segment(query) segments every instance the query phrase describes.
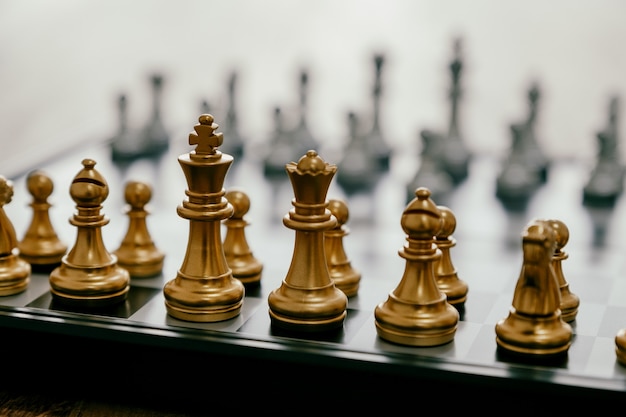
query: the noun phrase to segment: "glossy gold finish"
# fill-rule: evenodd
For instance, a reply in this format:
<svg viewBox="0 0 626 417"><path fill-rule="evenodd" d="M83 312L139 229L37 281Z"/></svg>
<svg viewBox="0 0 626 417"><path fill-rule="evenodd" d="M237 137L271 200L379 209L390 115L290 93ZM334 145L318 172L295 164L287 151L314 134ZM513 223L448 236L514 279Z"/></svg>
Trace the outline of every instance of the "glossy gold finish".
<svg viewBox="0 0 626 417"><path fill-rule="evenodd" d="M269 310L272 325L286 329L307 332L313 332L333 330L341 327L347 314L347 296L337 287L331 279L326 261L324 242L324 233L336 226L337 220L328 209L327 190L337 170L337 166L326 163L314 150L309 150L297 163L291 162L285 166L296 197L292 201L293 207L283 219L283 225L295 231L295 243L291 262L287 275L282 282L281 286L270 293L268 298Z"/></svg>
<svg viewBox="0 0 626 417"><path fill-rule="evenodd" d="M249 224L245 217L250 208L250 200L247 194L241 190L233 189L226 192L226 198L231 204L234 211L232 217L224 221L226 228L226 235L224 239L224 250L227 262L232 271L234 277L238 279L245 285L255 285L260 283L262 275L263 265L259 260L255 258L248 244L245 233L245 229Z"/></svg>
<svg viewBox="0 0 626 417"><path fill-rule="evenodd" d="M626 367L626 327L618 331L615 338L615 351L618 363Z"/></svg>
<svg viewBox="0 0 626 417"><path fill-rule="evenodd" d="M456 245L456 240L452 235L456 228L456 218L451 210L447 207L441 205L437 207L441 211L442 227L435 237L435 242L441 253L441 258L435 264L435 272L437 284L441 291L446 294L448 302L453 305L462 305L466 301L469 288L468 283L459 278L457 271L452 261L450 250Z"/></svg>
<svg viewBox="0 0 626 417"><path fill-rule="evenodd" d="M451 342L455 336L460 316L456 308L447 302L447 296L438 287L435 274L435 266L442 256L433 239L442 227L442 213L431 199L429 189L420 186L415 192L415 197L406 207L401 218L401 225L407 236L407 242L399 252L399 256L406 260L404 273L399 284L388 296L387 300L377 305L375 309L375 323L378 336L393 343L414 346L435 346Z"/></svg>
<svg viewBox="0 0 626 417"><path fill-rule="evenodd" d="M562 264L569 256L563 249L569 240L569 230L565 224L559 220L548 220L556 234L556 246L552 261L552 266L560 289L561 299L560 307L563 320L567 322L575 321L580 303L579 297L570 291L569 284L565 278L563 271Z"/></svg>
<svg viewBox="0 0 626 417"><path fill-rule="evenodd" d="M4 210L4 206L10 203L13 197L14 189L11 181L0 175L0 296L4 296L13 295L22 292L27 288L30 281L31 269L31 265L19 257L18 241L16 235L14 227Z"/></svg>
<svg viewBox="0 0 626 417"><path fill-rule="evenodd" d="M29 263L34 268L50 268L48 271L59 265L68 248L66 244L60 240L50 221L49 212L51 205L48 201L48 197L52 194L54 186L50 177L40 170L30 172L27 178L27 188L32 197L32 201L30 205L33 211L31 222L23 238L18 244L20 257Z"/></svg>
<svg viewBox="0 0 626 417"><path fill-rule="evenodd" d="M109 193L109 188L105 179L95 168L96 162L90 158L82 161L83 168L75 177L70 187L70 194L76 205L76 211L69 221L77 230L75 244L68 254L63 257L61 265L57 267L50 273L49 280L52 295L54 300L64 304L88 307L99 307L114 304L126 300L129 289L130 277L128 271L117 264L117 257L106 250L102 237L102 227L109 223L109 219L101 213L102 205Z"/></svg>
<svg viewBox="0 0 626 417"><path fill-rule="evenodd" d="M156 246L147 228L146 218L149 213L145 207L149 202L152 196L152 189L148 184L137 181L131 181L126 184L124 197L127 205L126 213L129 219L127 232L119 248L113 252L117 256L119 265L129 271L131 278L143 278L161 274L165 255Z"/></svg>
<svg viewBox="0 0 626 417"><path fill-rule="evenodd" d="M186 179L188 187L185 193L187 197L177 209L178 216L189 220L189 232L185 257L175 278L166 283L163 290L168 314L178 319L195 322L217 322L239 316L244 301L245 289L243 283L234 277L225 257L221 233L221 222L233 216L233 207L225 197L224 182L227 172L233 161L233 156L220 152L217 148L223 143L223 134L214 132L219 128L211 114L204 114L199 117L199 124L195 125L195 132L189 133L189 145L196 145L195 150L179 156L178 160Z"/></svg>
<svg viewBox="0 0 626 417"><path fill-rule="evenodd" d="M522 235L523 261L521 272L516 285L511 308L507 317L496 324L496 341L499 348L513 353L531 357L542 357L563 354L569 349L572 341L573 331L570 325L563 320L560 308L561 300L560 289L551 264L556 247L557 236L551 221L535 220L527 225Z"/></svg>
<svg viewBox="0 0 626 417"><path fill-rule="evenodd" d="M349 228L345 225L349 218L349 210L346 203L342 200L334 199L329 200L329 209L331 213L337 220L337 226L324 233L326 259L329 270L330 276L336 287L342 291L349 297L355 296L358 292L361 278L361 273L351 266L351 262L346 253L343 242L344 237L349 234Z"/></svg>

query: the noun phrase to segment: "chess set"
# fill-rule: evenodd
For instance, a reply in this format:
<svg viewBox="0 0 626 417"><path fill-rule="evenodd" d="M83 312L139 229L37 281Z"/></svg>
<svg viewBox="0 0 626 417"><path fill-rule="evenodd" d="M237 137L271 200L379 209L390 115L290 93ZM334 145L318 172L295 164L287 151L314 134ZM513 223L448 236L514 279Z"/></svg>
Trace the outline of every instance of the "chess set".
<svg viewBox="0 0 626 417"><path fill-rule="evenodd" d="M24 329L40 337L84 337L91 340L188 354L221 355L234 362L265 362L304 369L320 367L349 385L351 372L413 384L428 380L452 387L482 386L514 396L533 390L551 395L620 399L626 391L626 366L621 364L617 337L626 325L626 272L619 242L621 183L599 197L590 191L589 176L615 168L615 159L590 172L575 161L533 159L532 126L537 87L530 88L531 114L525 123L513 126L514 150L506 161L438 148L446 141L437 133L423 131L424 146L420 164L406 163L385 147L370 155L365 166L376 178L357 172L341 178L342 161L310 148L284 161L278 170L275 162L241 151L227 153L229 138L209 113L190 123L190 138L164 138L162 125L145 136L160 137L156 151L139 157L124 154L116 140L73 150L10 180L12 194L3 208L18 240L23 266L20 279L11 281L0 298L0 328ZM553 262L554 247L558 247L559 263L542 271L555 271L561 280L533 275L533 262ZM610 127L597 136L607 146L606 159L615 157L615 116L611 114ZM38 234L49 254L43 262L54 267L42 268L27 241ZM577 301L572 311L559 305L564 287ZM400 182L395 173L419 166L411 182ZM556 342L548 335L555 322L567 333ZM382 396L394 395L397 383L373 388ZM452 122L449 137L461 143L457 123ZM448 177L442 182L441 151L452 158L444 162ZM362 148L371 148L366 135L358 137ZM380 127L374 117L374 133L380 145ZM354 146L344 157L359 157ZM448 277L447 285L436 281L439 274ZM523 334L517 342L506 331ZM450 69L458 74L458 61ZM383 62L376 56L377 71ZM525 249L531 240L536 249ZM307 130L303 120L297 128Z"/></svg>

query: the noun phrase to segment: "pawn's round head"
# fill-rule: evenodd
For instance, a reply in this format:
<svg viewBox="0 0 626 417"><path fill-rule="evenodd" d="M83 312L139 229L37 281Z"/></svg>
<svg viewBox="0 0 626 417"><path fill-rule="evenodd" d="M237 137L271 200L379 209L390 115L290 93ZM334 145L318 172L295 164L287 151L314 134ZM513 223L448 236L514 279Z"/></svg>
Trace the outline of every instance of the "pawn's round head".
<svg viewBox="0 0 626 417"><path fill-rule="evenodd" d="M109 189L107 182L95 168L96 162L91 159L84 159L82 163L84 167L75 177L70 187L70 194L72 198L79 206L86 207L97 207L101 205L104 200L108 197Z"/></svg>
<svg viewBox="0 0 626 417"><path fill-rule="evenodd" d="M130 181L126 184L125 191L125 200L131 207L140 209L144 207L151 199L152 193L151 187L147 184L143 182L137 181Z"/></svg>
<svg viewBox="0 0 626 417"><path fill-rule="evenodd" d="M240 219L249 211L250 205L250 200L247 194L241 190L236 189L232 189L227 192L225 196L226 198L232 206L234 211L232 217Z"/></svg>
<svg viewBox="0 0 626 417"><path fill-rule="evenodd" d="M438 233L442 225L442 218L440 210L430 198L431 193L429 189L424 187L419 187L415 192L416 197L407 205L401 217L401 225L404 231L409 237L420 240L431 239Z"/></svg>
<svg viewBox="0 0 626 417"><path fill-rule="evenodd" d="M8 179L1 175L0 176L0 206L10 203L14 194L13 185L12 181L8 180Z"/></svg>
<svg viewBox="0 0 626 417"><path fill-rule="evenodd" d="M568 228L565 223L559 220L553 219L548 221L556 235L556 244L558 250L562 249L566 245L569 240L570 233Z"/></svg>
<svg viewBox="0 0 626 417"><path fill-rule="evenodd" d="M50 177L43 172L38 170L30 172L27 178L27 186L28 190L35 200L43 202L50 196L53 190L53 183Z"/></svg>
<svg viewBox="0 0 626 417"><path fill-rule="evenodd" d="M349 211L347 205L344 201L337 199L330 199L328 208L333 216L336 218L339 225L343 225L348 221L349 217Z"/></svg>
<svg viewBox="0 0 626 417"><path fill-rule="evenodd" d="M442 225L440 230L437 234L437 238L447 238L453 234L456 228L456 218L454 214L451 209L445 206L440 206L437 206L441 213Z"/></svg>

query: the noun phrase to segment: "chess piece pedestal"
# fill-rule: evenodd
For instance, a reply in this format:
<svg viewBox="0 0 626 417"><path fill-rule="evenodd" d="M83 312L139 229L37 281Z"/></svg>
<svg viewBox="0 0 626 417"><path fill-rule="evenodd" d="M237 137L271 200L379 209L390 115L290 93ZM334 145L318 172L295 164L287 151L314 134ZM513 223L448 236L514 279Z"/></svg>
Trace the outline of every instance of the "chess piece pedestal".
<svg viewBox="0 0 626 417"><path fill-rule="evenodd" d="M75 177L70 187L70 195L76 203L76 211L69 223L77 228L76 242L70 252L63 257L61 265L57 267L50 273L49 280L53 300L63 304L85 307L101 307L125 301L129 290L130 277L128 271L117 264L117 257L106 250L102 237L102 227L109 223L109 219L101 213L102 203L108 196L109 188L106 181L95 168L96 162L90 158L82 160L83 168Z"/></svg>
<svg viewBox="0 0 626 417"><path fill-rule="evenodd" d="M41 171L32 171L27 178L27 188L33 199L30 205L33 211L32 220L23 238L18 244L20 255L21 258L28 262L33 270L46 270L49 272L60 264L63 257L67 251L67 245L60 240L51 223L49 215L49 210L51 206L48 201L48 197L53 193L53 184L50 178Z"/></svg>
<svg viewBox="0 0 626 417"><path fill-rule="evenodd" d="M13 182L0 175L0 296L5 296L17 294L26 290L30 281L31 269L31 265L19 257L18 243L14 227L4 210L4 205L11 202L13 195Z"/></svg>
<svg viewBox="0 0 626 417"><path fill-rule="evenodd" d="M460 306L465 303L469 289L468 283L459 278L457 271L452 261L450 250L456 245L456 240L451 236L456 228L456 219L452 211L447 206L437 206L441 213L442 223L442 227L435 237L435 242L441 253L441 257L436 264L436 279L439 289L446 294L448 302L454 306Z"/></svg>
<svg viewBox="0 0 626 417"><path fill-rule="evenodd" d="M347 314L347 297L331 280L326 261L324 242L324 232L336 227L337 221L327 208L326 193L337 168L323 161L314 150L309 150L297 163L291 162L285 166L296 197L292 201L293 208L283 219L283 224L296 232L293 256L289 270L280 287L272 291L268 296L269 312L272 325L285 329L303 332L317 332L334 330L341 327Z"/></svg>
<svg viewBox="0 0 626 417"><path fill-rule="evenodd" d="M118 257L118 264L129 271L131 278L142 278L156 276L162 272L165 254L156 247L147 228L146 219L148 212L145 207L152 197L152 190L148 184L136 181L131 181L126 184L125 191L125 199L128 206L127 213L129 224L127 232L119 248L112 253Z"/></svg>
<svg viewBox="0 0 626 417"><path fill-rule="evenodd" d="M523 234L523 247L524 259L522 268L514 293L512 305L506 318L498 321L495 327L497 347L506 352L527 357L544 357L561 355L567 352L571 344L573 333L571 326L563 320L560 308L561 299L559 286L551 265L556 245L556 233L547 221L533 221L526 228Z"/></svg>
<svg viewBox="0 0 626 417"><path fill-rule="evenodd" d="M233 215L233 207L225 197L224 182L226 174L233 161L233 157L222 153L217 149L223 141L223 134L214 132L219 127L211 114L204 114L199 117L199 123L194 128L196 133L189 133L189 145L198 145L190 153L179 155L178 160L187 181L186 198L176 211L180 217L189 220L189 232L186 253L181 266L175 278L166 283L163 290L168 315L181 320L196 322L214 322L223 321L239 315L243 304L245 292L243 283L234 277L225 257L221 235L221 222Z"/></svg>
<svg viewBox="0 0 626 417"><path fill-rule="evenodd" d="M233 208L233 215L224 221L227 230L223 246L227 262L232 271L234 277L242 282L246 286L258 285L261 281L263 265L259 260L255 258L248 244L245 234L245 229L249 224L244 217L250 207L250 201L248 196L241 190L229 190L226 194L226 198L231 204Z"/></svg>
<svg viewBox="0 0 626 417"><path fill-rule="evenodd" d="M353 267L344 249L343 238L349 234L349 230L345 225L349 217L348 207L344 201L333 199L329 201L329 210L337 220L337 226L325 232L325 252L330 276L336 287L342 291L349 297L353 297L358 293L361 277L361 273Z"/></svg>
<svg viewBox="0 0 626 417"><path fill-rule="evenodd" d="M406 260L404 273L399 284L389 295L386 301L377 305L375 309L375 319L376 331L381 338L394 343L412 346L435 346L451 342L455 336L460 314L447 300L446 296L437 286L434 265L441 259L441 252L434 243L434 237L441 227L441 213L430 198L430 191L423 186L414 191L416 196L406 207L401 219L401 225L407 236L407 244L399 251L399 255Z"/></svg>

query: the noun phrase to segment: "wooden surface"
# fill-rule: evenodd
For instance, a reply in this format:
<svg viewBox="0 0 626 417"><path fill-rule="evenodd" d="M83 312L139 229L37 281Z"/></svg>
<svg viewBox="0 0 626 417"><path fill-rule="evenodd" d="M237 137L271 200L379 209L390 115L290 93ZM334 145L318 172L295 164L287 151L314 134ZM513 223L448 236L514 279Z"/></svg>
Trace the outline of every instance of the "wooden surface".
<svg viewBox="0 0 626 417"><path fill-rule="evenodd" d="M174 417L183 417L195 415L190 413L182 413L160 407L151 407L128 403L111 403L100 400L84 399L69 399L65 396L11 390L0 392L0 415L10 417L146 417L151 416Z"/></svg>

